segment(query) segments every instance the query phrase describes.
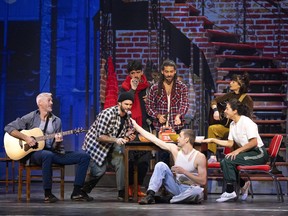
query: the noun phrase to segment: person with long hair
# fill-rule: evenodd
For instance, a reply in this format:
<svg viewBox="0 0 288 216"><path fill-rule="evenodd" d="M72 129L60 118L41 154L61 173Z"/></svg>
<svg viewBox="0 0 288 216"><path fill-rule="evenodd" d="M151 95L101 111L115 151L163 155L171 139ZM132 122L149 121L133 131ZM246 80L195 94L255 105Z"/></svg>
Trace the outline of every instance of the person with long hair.
<svg viewBox="0 0 288 216"><path fill-rule="evenodd" d="M161 74L158 82L153 85L150 90L147 99L146 107L148 115L153 118L153 123L157 132L159 132L161 127L166 124L172 127L175 131L179 133L184 126L184 118L189 106L188 101L188 89L186 85L182 82L177 79L177 67L174 61L170 60L165 60L161 67Z"/></svg>
<svg viewBox="0 0 288 216"><path fill-rule="evenodd" d="M234 74L229 84L230 92L218 97L211 101L211 110L213 114L213 118L210 122L208 129L208 138L212 138L223 139L227 138L229 131L229 126L232 121L224 116L224 111L228 100L234 98L238 100L249 107L249 112L253 113L253 101L251 97L247 94L250 81L248 74L244 73L243 75ZM215 143L208 143L208 151L207 153L208 163L217 161L216 160L217 147Z"/></svg>
<svg viewBox="0 0 288 216"><path fill-rule="evenodd" d="M152 86L147 97L146 108L148 115L151 116L156 132L159 134L161 128L163 127L167 128L171 127L176 133L180 133L180 132L184 127L184 118L189 106L188 101L188 90L187 85L177 79L177 67L174 61L168 59L164 61L161 67L161 74L158 82L153 85ZM165 152L159 152L159 158L166 163L169 164L169 155Z"/></svg>
<svg viewBox="0 0 288 216"><path fill-rule="evenodd" d="M239 147L235 150L227 154L224 159L220 161L222 172L223 170L224 181L226 184L226 189L224 193L215 201L219 202L223 202L234 199L238 196L235 191L235 184L237 184L238 174L239 174L236 168L239 165L258 165L265 164L268 160L269 157L262 140L259 134L257 124L252 121L250 109L244 104L234 98L229 100L226 106L225 113L226 117L232 120L229 130L228 140L222 140L215 138L209 138L202 140L202 142L212 142L218 145L225 147L232 147L235 143ZM250 184L249 180L246 182L242 179L240 179L239 186L240 184L242 196L241 199L246 200L248 195L248 191Z"/></svg>

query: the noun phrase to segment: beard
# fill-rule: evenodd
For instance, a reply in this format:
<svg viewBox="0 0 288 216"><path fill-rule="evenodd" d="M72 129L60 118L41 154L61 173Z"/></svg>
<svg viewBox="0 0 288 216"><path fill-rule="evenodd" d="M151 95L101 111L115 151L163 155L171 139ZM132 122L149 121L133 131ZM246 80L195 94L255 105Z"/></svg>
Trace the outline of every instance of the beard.
<svg viewBox="0 0 288 216"><path fill-rule="evenodd" d="M119 109L120 107L120 111L127 114L127 113L129 110L128 109L124 109L124 107L123 107L121 102Z"/></svg>
<svg viewBox="0 0 288 216"><path fill-rule="evenodd" d="M164 82L169 85L172 83L173 83L174 79L174 77L164 77Z"/></svg>

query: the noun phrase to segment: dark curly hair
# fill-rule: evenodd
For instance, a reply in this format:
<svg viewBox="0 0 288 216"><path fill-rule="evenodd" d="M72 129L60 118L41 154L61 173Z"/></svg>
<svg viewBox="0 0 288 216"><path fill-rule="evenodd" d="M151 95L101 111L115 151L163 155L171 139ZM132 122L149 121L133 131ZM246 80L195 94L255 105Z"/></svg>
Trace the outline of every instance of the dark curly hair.
<svg viewBox="0 0 288 216"><path fill-rule="evenodd" d="M249 76L247 72L246 71L243 75L235 74L232 76L232 80L237 82L240 86L239 94L240 92L240 94L247 93L249 88L250 82Z"/></svg>
<svg viewBox="0 0 288 216"><path fill-rule="evenodd" d="M242 103L238 100L235 98L228 100L228 103L233 111L236 110L237 110L238 114L240 115L244 115L250 118L252 117L251 112L248 106Z"/></svg>
<svg viewBox="0 0 288 216"><path fill-rule="evenodd" d="M127 67L127 72L129 73L134 70L142 70L143 66L141 62L142 61L136 60L132 60L128 62Z"/></svg>

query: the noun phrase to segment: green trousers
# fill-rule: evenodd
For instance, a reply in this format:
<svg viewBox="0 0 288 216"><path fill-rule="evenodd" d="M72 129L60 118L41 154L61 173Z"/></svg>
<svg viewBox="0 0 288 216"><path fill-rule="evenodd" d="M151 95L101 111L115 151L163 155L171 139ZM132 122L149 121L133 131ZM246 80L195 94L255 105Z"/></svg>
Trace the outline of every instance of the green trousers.
<svg viewBox="0 0 288 216"><path fill-rule="evenodd" d="M259 165L266 164L268 160L269 156L264 146L260 148L257 147L250 150L246 152L242 152L238 154L234 160L231 160L231 158L227 159L226 157L222 160L220 162L222 172L223 170L223 175L226 183L233 183L237 182L238 177L238 173L237 166L240 165Z"/></svg>

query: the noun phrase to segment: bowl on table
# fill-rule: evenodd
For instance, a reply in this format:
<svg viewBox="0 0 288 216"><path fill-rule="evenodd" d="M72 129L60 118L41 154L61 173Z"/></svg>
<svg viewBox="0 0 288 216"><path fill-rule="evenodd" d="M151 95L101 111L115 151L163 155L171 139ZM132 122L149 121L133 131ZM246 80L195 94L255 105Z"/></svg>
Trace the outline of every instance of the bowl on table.
<svg viewBox="0 0 288 216"><path fill-rule="evenodd" d="M138 137L141 142L150 142L150 141L140 134L138 134Z"/></svg>
<svg viewBox="0 0 288 216"><path fill-rule="evenodd" d="M177 139L178 141L179 134L169 134L170 139L174 142L178 142Z"/></svg>

